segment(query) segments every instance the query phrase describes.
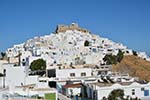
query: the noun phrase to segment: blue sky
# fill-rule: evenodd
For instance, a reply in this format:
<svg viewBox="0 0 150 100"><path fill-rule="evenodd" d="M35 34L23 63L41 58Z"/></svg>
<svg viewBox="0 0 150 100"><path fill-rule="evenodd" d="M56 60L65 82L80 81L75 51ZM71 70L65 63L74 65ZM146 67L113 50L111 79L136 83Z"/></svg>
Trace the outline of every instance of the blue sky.
<svg viewBox="0 0 150 100"><path fill-rule="evenodd" d="M57 24L69 24L73 22L77 23L82 27L89 29L93 33L97 34L103 37L107 37L113 40L113 41L120 42L132 49L139 51L145 51L150 54L150 5L150 0L0 0L0 51L5 51L9 47L13 46L13 44L21 43L35 36L41 36L47 34L49 34L55 30Z"/></svg>

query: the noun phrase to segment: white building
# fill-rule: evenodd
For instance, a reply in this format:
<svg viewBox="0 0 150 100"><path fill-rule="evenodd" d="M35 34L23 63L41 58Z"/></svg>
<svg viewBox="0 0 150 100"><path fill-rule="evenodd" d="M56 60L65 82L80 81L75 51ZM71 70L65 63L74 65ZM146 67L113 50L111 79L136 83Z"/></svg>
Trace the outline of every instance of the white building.
<svg viewBox="0 0 150 100"><path fill-rule="evenodd" d="M102 100L103 97L107 98L111 92L112 91L116 89L122 89L124 91L124 95L126 95L123 97L139 98L143 98L147 97L145 98L149 97L150 99L150 83L145 84L141 84L136 82L131 82L127 83L127 82L118 83L112 84L114 83L103 83L105 82L101 83L98 82L94 83L89 83L85 85L87 89L86 88L87 95L88 93L88 98L92 98L92 100Z"/></svg>
<svg viewBox="0 0 150 100"><path fill-rule="evenodd" d="M63 79L65 79L75 77L84 77L91 76L92 70L93 69L87 68L77 68L75 69L56 69L56 78Z"/></svg>
<svg viewBox="0 0 150 100"><path fill-rule="evenodd" d="M55 95L56 100L57 100L57 90L55 89L50 88L48 84L48 80L46 80L40 79L40 77L36 75L34 76L29 76L28 73L28 66L14 66L14 64L3 64L1 69L6 71L6 75L3 79L4 82L2 83L5 83L5 87L6 87L10 90L7 92L12 95L11 98L14 94L18 93L17 94L24 96L22 95L30 96L37 95L41 97L45 98L45 95L51 95L51 94ZM9 95L8 96L9 98Z"/></svg>
<svg viewBox="0 0 150 100"><path fill-rule="evenodd" d="M147 58L147 56L145 52L138 52L138 57L139 57L146 60Z"/></svg>

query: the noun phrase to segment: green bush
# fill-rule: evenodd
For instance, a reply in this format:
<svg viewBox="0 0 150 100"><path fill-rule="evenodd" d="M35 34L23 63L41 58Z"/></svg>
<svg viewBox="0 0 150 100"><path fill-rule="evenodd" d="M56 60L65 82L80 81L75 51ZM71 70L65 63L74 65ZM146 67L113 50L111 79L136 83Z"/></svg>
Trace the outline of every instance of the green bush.
<svg viewBox="0 0 150 100"><path fill-rule="evenodd" d="M110 94L109 93L108 100L124 100L124 91L120 89L115 89L117 90L113 90Z"/></svg>
<svg viewBox="0 0 150 100"><path fill-rule="evenodd" d="M104 62L106 62L107 65L116 64L118 63L116 62L121 62L124 56L124 52L123 52L120 50L119 50L117 55L116 56L111 54L104 55L106 56L103 58Z"/></svg>
<svg viewBox="0 0 150 100"><path fill-rule="evenodd" d="M90 43L88 43L90 42L86 40L84 43L84 46L89 46Z"/></svg>
<svg viewBox="0 0 150 100"><path fill-rule="evenodd" d="M133 50L132 52L134 56L137 56L137 52Z"/></svg>
<svg viewBox="0 0 150 100"><path fill-rule="evenodd" d="M34 60L31 64L30 67L31 71L44 70L46 69L46 61L42 59L36 59L38 60Z"/></svg>
<svg viewBox="0 0 150 100"><path fill-rule="evenodd" d="M121 62L124 56L124 51L123 53L120 49L117 55L117 61L120 62Z"/></svg>

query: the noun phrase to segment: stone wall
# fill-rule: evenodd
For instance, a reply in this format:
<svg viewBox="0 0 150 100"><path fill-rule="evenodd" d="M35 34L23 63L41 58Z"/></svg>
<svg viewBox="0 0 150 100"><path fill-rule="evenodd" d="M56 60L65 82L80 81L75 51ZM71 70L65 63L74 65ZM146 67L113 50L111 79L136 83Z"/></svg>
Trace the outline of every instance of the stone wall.
<svg viewBox="0 0 150 100"><path fill-rule="evenodd" d="M58 25L56 29L55 33L64 32L67 30L76 30L87 33L90 33L87 29L81 28L77 25L79 24L73 23L70 25Z"/></svg>

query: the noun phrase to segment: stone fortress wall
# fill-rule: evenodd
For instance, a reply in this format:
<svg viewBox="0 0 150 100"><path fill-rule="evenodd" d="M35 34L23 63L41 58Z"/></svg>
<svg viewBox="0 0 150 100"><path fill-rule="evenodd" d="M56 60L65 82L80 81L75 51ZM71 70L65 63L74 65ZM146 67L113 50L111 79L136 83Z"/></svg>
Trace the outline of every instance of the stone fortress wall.
<svg viewBox="0 0 150 100"><path fill-rule="evenodd" d="M86 33L90 33L90 31L86 29L82 28L81 28L77 25L79 24L73 23L70 25L58 25L56 29L55 33L64 32L66 32L68 30L76 30Z"/></svg>

